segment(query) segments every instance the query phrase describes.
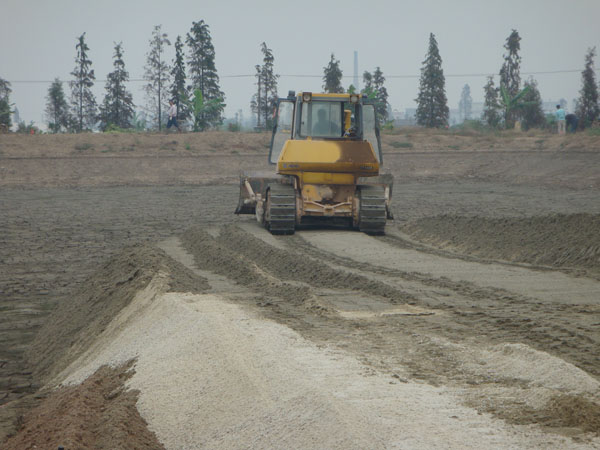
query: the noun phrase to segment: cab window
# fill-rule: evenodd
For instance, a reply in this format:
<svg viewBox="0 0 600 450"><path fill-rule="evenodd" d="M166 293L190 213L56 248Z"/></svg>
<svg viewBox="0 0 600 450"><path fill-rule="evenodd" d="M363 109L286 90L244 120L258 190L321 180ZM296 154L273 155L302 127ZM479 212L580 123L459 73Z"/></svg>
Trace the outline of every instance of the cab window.
<svg viewBox="0 0 600 450"><path fill-rule="evenodd" d="M301 121L299 133L302 137L338 138L342 136L343 126L342 104L339 102L314 101L302 104L302 108Z"/></svg>

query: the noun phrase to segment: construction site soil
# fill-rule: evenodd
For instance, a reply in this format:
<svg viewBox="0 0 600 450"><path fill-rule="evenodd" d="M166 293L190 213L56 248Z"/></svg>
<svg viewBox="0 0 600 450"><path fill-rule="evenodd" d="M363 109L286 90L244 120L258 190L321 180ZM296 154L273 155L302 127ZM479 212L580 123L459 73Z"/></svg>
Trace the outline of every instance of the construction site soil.
<svg viewBox="0 0 600 450"><path fill-rule="evenodd" d="M0 136L0 448L10 448L356 448L599 448L600 438L600 137L505 133L496 135L411 130L383 135L385 171L395 175L393 210L396 220L388 222L385 236L368 236L352 230L304 228L292 236L273 237L250 216L234 216L239 170L265 169L268 135L218 132L163 135L127 134Z"/></svg>

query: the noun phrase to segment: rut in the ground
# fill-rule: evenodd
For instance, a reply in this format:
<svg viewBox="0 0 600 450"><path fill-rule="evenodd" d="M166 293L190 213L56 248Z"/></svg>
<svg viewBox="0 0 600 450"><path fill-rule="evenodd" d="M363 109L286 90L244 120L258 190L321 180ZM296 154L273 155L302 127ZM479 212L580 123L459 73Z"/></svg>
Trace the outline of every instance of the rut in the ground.
<svg viewBox="0 0 600 450"><path fill-rule="evenodd" d="M324 344L337 346L353 353L363 362L379 370L401 378L405 376L421 379L434 384L455 384L461 386L494 386L521 389L519 380L465 370L462 342L468 345L505 345L509 343L524 343L534 348L559 356L594 375L600 374L600 367L594 350L599 346L597 335L592 328L583 329L581 317L594 315L595 307L551 306L503 291L428 277L424 274L387 271L374 266L359 266L363 274L357 274L353 262L312 247L297 236L277 238L277 247L256 236L235 226L226 226L220 229L216 238L201 229L190 229L182 238L183 244L194 256L196 263L201 269L215 271L257 292L259 299L248 299L249 303L261 306L264 315L289 326L311 340ZM333 311L315 308L309 299L324 288L355 290L366 293L365 302L370 295L388 299L391 303L404 302L436 309L436 314L418 317L397 315L383 316L368 321L344 319ZM448 295L440 295L437 302L430 296L422 299L395 287L402 284L403 279L423 282L423 289L429 292L438 288L455 289L455 295L471 301L468 305L457 306ZM504 399L503 404L483 409L508 419L518 417L518 423L536 422L538 410L520 410L519 398L512 401ZM380 273L378 278L368 274ZM458 346L446 344L454 341Z"/></svg>

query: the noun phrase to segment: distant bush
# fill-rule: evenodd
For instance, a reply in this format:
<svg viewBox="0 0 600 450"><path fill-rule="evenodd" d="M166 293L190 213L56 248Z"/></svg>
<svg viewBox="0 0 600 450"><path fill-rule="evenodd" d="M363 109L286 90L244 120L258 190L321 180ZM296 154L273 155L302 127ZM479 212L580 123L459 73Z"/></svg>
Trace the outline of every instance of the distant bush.
<svg viewBox="0 0 600 450"><path fill-rule="evenodd" d="M387 121L382 127L383 130L389 131L394 129L394 122L392 121Z"/></svg>
<svg viewBox="0 0 600 450"><path fill-rule="evenodd" d="M27 124L23 121L22 121L18 123L17 133L30 134L40 134L42 133L40 129L39 128L35 126L33 121L28 124Z"/></svg>
<svg viewBox="0 0 600 450"><path fill-rule="evenodd" d="M112 124L108 124L104 131L104 132L111 133L133 133L137 131L139 131L133 128L122 128L116 125L111 123Z"/></svg>
<svg viewBox="0 0 600 450"><path fill-rule="evenodd" d="M231 132L239 132L241 129L240 125L237 123L231 122L227 124L227 130Z"/></svg>
<svg viewBox="0 0 600 450"><path fill-rule="evenodd" d="M557 123L555 114L546 114L545 119L545 124L543 125L543 129L545 130L552 131L556 131L557 129Z"/></svg>

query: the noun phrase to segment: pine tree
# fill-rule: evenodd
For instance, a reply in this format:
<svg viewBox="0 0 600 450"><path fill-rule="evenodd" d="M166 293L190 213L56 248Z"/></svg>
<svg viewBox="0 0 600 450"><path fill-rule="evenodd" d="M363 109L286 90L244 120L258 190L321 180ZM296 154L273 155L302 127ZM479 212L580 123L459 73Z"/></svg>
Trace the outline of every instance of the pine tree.
<svg viewBox="0 0 600 450"><path fill-rule="evenodd" d="M11 118L11 113L10 94L12 91L10 87L10 83L6 80L0 78L0 132L10 130L12 125Z"/></svg>
<svg viewBox="0 0 600 450"><path fill-rule="evenodd" d="M472 106L472 100L470 92L470 86L466 83L462 90L461 97L459 104L459 114L461 122L468 120L470 120L471 116Z"/></svg>
<svg viewBox="0 0 600 450"><path fill-rule="evenodd" d="M532 78L525 81L524 86L527 90L522 98L524 105L521 112L523 130L527 130L531 128L540 128L545 124L546 120L543 109L541 96L537 86L538 86L537 81Z"/></svg>
<svg viewBox="0 0 600 450"><path fill-rule="evenodd" d="M495 86L492 76L488 76L488 83L484 86L484 104L483 119L487 125L493 128L498 127L501 121L500 110L500 106L498 98L498 90Z"/></svg>
<svg viewBox="0 0 600 450"><path fill-rule="evenodd" d="M418 124L427 127L447 127L448 123L449 109L447 105L447 100L445 92L445 80L442 67L442 61L435 36L431 32L429 40L429 48L421 70L419 94L416 100L417 104L417 109L416 116Z"/></svg>
<svg viewBox="0 0 600 450"><path fill-rule="evenodd" d="M129 74L125 69L125 65L123 59L122 43L115 44L113 59L114 71L108 74L105 88L106 92L103 103L100 107L100 113L101 129L105 130L111 124L124 129L131 127L134 113L134 106L131 93L127 91L126 84L129 80Z"/></svg>
<svg viewBox="0 0 600 450"><path fill-rule="evenodd" d="M363 89L360 91L363 93L373 89L373 76L370 72L366 71L363 74Z"/></svg>
<svg viewBox="0 0 600 450"><path fill-rule="evenodd" d="M500 86L504 88L510 97L513 98L519 93L521 80L520 75L520 66L521 58L519 55L521 39L518 32L513 29L504 46L507 52L504 56L504 62L500 71ZM505 119L506 127L510 128L514 127L514 122L522 116L519 110L511 110Z"/></svg>
<svg viewBox="0 0 600 450"><path fill-rule="evenodd" d="M263 54L263 65L261 69L262 75L262 83L264 91L264 106L263 110L265 126L269 129L273 126L272 122L273 113L275 109L277 101L277 80L279 76L274 73L274 57L271 49L268 48L264 41L261 45L261 50Z"/></svg>
<svg viewBox="0 0 600 450"><path fill-rule="evenodd" d="M85 41L85 32L78 39L76 46L76 64L75 68L71 73L75 78L70 84L72 93L71 100L71 106L75 122L75 129L79 132L93 127L97 121L97 106L95 97L91 90L95 79L94 71L91 67L92 62L88 57L89 48Z"/></svg>
<svg viewBox="0 0 600 450"><path fill-rule="evenodd" d="M180 36L178 36L175 42L175 57L171 70L172 82L169 93L177 108L177 116L178 120L185 121L190 117L189 98L190 97L189 92L186 86L186 75L183 48L183 43Z"/></svg>
<svg viewBox="0 0 600 450"><path fill-rule="evenodd" d="M385 77L384 77L380 67L376 67L376 69L373 75L372 84L375 91L377 117L379 124L386 122L388 117L388 94L387 90L384 85L385 81Z"/></svg>
<svg viewBox="0 0 600 450"><path fill-rule="evenodd" d="M195 116L195 129L202 131L210 127L215 127L221 124L223 120L223 112L225 105L223 102L225 97L219 86L219 79L215 64L215 52L210 34L209 27L202 19L198 22L193 22L192 27L186 38L186 42L189 48L189 55L188 62L190 77L192 81L191 90L200 90L204 103L210 103L215 106Z"/></svg>
<svg viewBox="0 0 600 450"><path fill-rule="evenodd" d="M342 76L342 72L339 66L340 61L335 59L334 55L332 52L330 61L326 67L324 67L323 88L325 93L343 93L344 89L341 83Z"/></svg>
<svg viewBox="0 0 600 450"><path fill-rule="evenodd" d="M579 98L577 104L576 114L579 119L579 127L584 128L588 127L596 120L598 120L600 113L600 108L598 91L598 87L596 83L594 67L594 59L596 52L596 47L589 49L585 57L585 68L582 72L582 85Z"/></svg>
<svg viewBox="0 0 600 450"><path fill-rule="evenodd" d="M164 52L167 45L171 45L167 34L161 32L161 25L155 26L150 41L150 50L147 55L144 78L148 80L148 84L144 87L149 99L149 109L157 122L159 132L162 128L163 117L162 112L167 106L167 101L168 94L167 85L169 81L169 67L165 60Z"/></svg>
<svg viewBox="0 0 600 450"><path fill-rule="evenodd" d="M70 123L69 110L62 83L57 77L49 88L47 96L46 110L45 111L48 122L48 128L54 133L60 132L64 129L68 129Z"/></svg>

